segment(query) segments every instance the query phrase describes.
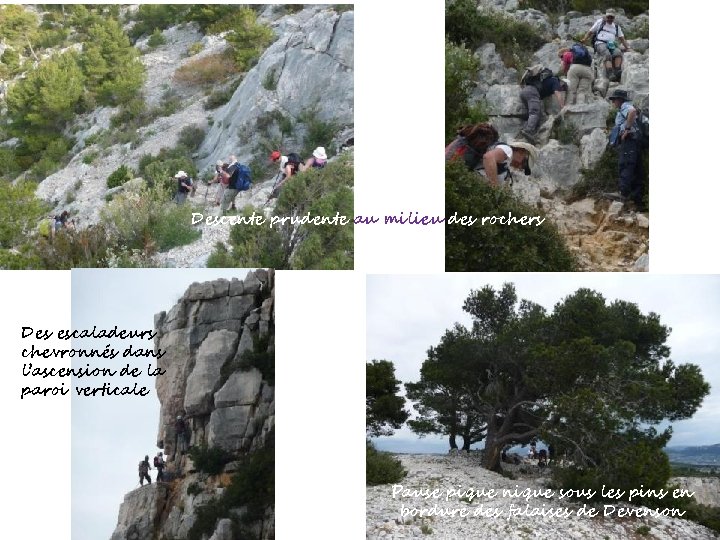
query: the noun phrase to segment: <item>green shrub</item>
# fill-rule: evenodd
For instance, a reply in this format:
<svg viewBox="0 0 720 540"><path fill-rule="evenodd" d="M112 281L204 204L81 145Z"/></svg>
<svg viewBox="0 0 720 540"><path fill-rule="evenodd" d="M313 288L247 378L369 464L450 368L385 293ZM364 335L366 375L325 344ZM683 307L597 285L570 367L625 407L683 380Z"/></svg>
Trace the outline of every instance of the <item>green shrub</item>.
<svg viewBox="0 0 720 540"><path fill-rule="evenodd" d="M646 490L665 488L670 477L669 459L662 449L662 443L646 438L645 440L624 433L622 436L609 438L598 443L591 451L595 466L574 466L563 468L559 467L553 468L553 480L560 487L566 489L593 489L598 491L597 497L602 500L600 493L603 485L610 486L625 492L623 500L627 501L630 490L642 484ZM651 497L634 497L631 503L650 507L667 505L668 501Z"/></svg>
<svg viewBox="0 0 720 540"><path fill-rule="evenodd" d="M227 451L219 447L209 447L205 446L199 447L195 446L190 448L189 453L195 467L198 471L213 475L220 474L223 470L225 465L234 459L233 455Z"/></svg>
<svg viewBox="0 0 720 540"><path fill-rule="evenodd" d="M276 75L276 69L269 69L265 74L263 78L262 85L267 90L272 91L276 90L278 82L278 78Z"/></svg>
<svg viewBox="0 0 720 540"><path fill-rule="evenodd" d="M179 135L178 144L182 145L187 148L191 152L193 152L199 148L205 137L206 133L204 129L196 125L187 126L182 129Z"/></svg>
<svg viewBox="0 0 720 540"><path fill-rule="evenodd" d="M162 31L156 28L148 40L147 45L151 48L155 48L166 44L166 40L164 36Z"/></svg>
<svg viewBox="0 0 720 540"><path fill-rule="evenodd" d="M93 150L88 152L83 156L82 161L83 163L88 165L92 165L99 155L98 151ZM86 139L86 143L87 145L87 141Z"/></svg>
<svg viewBox="0 0 720 540"><path fill-rule="evenodd" d="M624 10L628 15L633 16L649 11L649 0L621 0L623 1L613 3L614 6L624 9ZM571 0L571 9L577 11L584 13L591 13L596 10L604 11L608 6L608 2L601 0Z"/></svg>
<svg viewBox="0 0 720 540"><path fill-rule="evenodd" d="M215 528L218 520L230 517L233 521L233 538L244 539L256 538L258 534L249 531L248 526L263 519L269 509L274 506L275 490L275 461L274 432L270 431L265 446L242 457L230 484L219 498L197 508L195 514L195 520L187 535L188 540L199 540L210 535ZM232 509L243 507L245 511L239 519Z"/></svg>
<svg viewBox="0 0 720 540"><path fill-rule="evenodd" d="M20 253L13 251L0 248L0 270L24 270L43 269L42 261L36 256L31 253Z"/></svg>
<svg viewBox="0 0 720 540"><path fill-rule="evenodd" d="M521 71L529 64L532 54L546 42L536 27L528 23L518 21L511 16L495 10L478 11L476 0L452 0L446 5L445 30L449 40L457 45L465 44L469 50L474 50L484 43L494 43L498 53L507 67L514 67Z"/></svg>
<svg viewBox="0 0 720 540"><path fill-rule="evenodd" d="M235 90L234 88L227 88L227 89L215 91L209 95L204 105L204 110L211 110L219 107L227 103L231 99L234 94Z"/></svg>
<svg viewBox="0 0 720 540"><path fill-rule="evenodd" d="M447 144L454 138L458 127L462 125L486 121L487 115L482 103L470 106L469 99L480 67L477 58L463 45L455 45L446 39L445 46L445 138Z"/></svg>
<svg viewBox="0 0 720 540"><path fill-rule="evenodd" d="M698 504L692 501L686 508L687 512L683 517L685 519L691 520L704 526L712 530L716 533L720 533L720 508L711 506Z"/></svg>
<svg viewBox="0 0 720 540"><path fill-rule="evenodd" d="M252 368L256 368L261 372L263 379L267 381L271 386L274 386L275 366L275 361L274 348L270 347L270 334L260 338L253 338L253 347L244 352L236 368L243 370L248 370Z"/></svg>
<svg viewBox="0 0 720 540"><path fill-rule="evenodd" d="M180 170L187 172L191 178L195 178L198 172L191 158L188 154L188 149L183 146L178 146L172 149L163 148L156 156L149 155L145 155L140 158L139 165L139 174L145 179L149 186L153 186L158 185L164 187L168 199L172 196L177 186L173 177Z"/></svg>
<svg viewBox="0 0 720 540"><path fill-rule="evenodd" d="M204 46L202 42L193 42L188 48L187 52L188 56L193 56L197 54L203 50Z"/></svg>
<svg viewBox="0 0 720 540"><path fill-rule="evenodd" d="M576 262L555 226L547 220L541 226L503 225L481 225L479 221L472 226L456 224L446 224L445 235L446 257L446 271L572 271L576 269ZM468 170L462 162L446 164L446 216L472 216L476 218L495 216L508 216L509 211L516 217L541 215L540 211L521 202L507 189L494 187L476 173Z"/></svg>
<svg viewBox="0 0 720 540"><path fill-rule="evenodd" d="M134 17L135 23L129 32L131 38L136 39L157 29L163 30L183 21L185 15L188 9L187 5L157 4L141 4Z"/></svg>
<svg viewBox="0 0 720 540"><path fill-rule="evenodd" d="M122 165L107 177L106 186L110 189L123 185L126 182L134 178L135 174L133 170L125 165Z"/></svg>
<svg viewBox="0 0 720 540"><path fill-rule="evenodd" d="M193 482L189 484L187 488L186 493L191 496L200 494L203 490L201 486L196 482Z"/></svg>
<svg viewBox="0 0 720 540"><path fill-rule="evenodd" d="M271 230L268 220L264 225L236 225L231 229L230 238L232 253L222 248L216 250L208 262L208 266L243 267L269 267L277 269L353 269L353 167L348 156L327 164L325 168L309 170L292 177L283 187L273 212L273 216L304 216L309 212L311 216L346 216L350 222L345 225L323 225L276 223ZM249 208L243 211L251 214L253 210Z"/></svg>
<svg viewBox="0 0 720 540"><path fill-rule="evenodd" d="M319 120L317 109L314 108L303 111L297 118L298 122L304 123L306 127L306 132L301 156L309 156L316 147L321 146L325 147L328 151L328 156L331 156L330 148L330 144L338 128L334 122ZM289 134L292 124L286 125ZM280 132L284 134L281 123L278 124L282 127Z"/></svg>
<svg viewBox="0 0 720 540"><path fill-rule="evenodd" d="M366 441L366 485L378 485L396 483L403 479L407 473L400 461L388 453L377 451L371 441Z"/></svg>
<svg viewBox="0 0 720 540"><path fill-rule="evenodd" d="M15 153L11 149L0 147L0 179L6 179L11 180L15 178L21 171L15 157Z"/></svg>
<svg viewBox="0 0 720 540"><path fill-rule="evenodd" d="M616 148L607 148L599 160L591 169L581 169L582 179L573 186L568 198L569 202L590 196L598 196L606 192L618 192L619 188L618 157ZM648 152L642 152L639 170L644 187L644 206L649 207L649 159Z"/></svg>
<svg viewBox="0 0 720 540"><path fill-rule="evenodd" d="M188 205L177 205L170 198L167 187L157 183L155 186L142 189L138 192L123 193L116 196L101 212L102 221L116 239L116 244L125 248L142 250L147 253L166 250L193 242L200 236L200 232L191 226L192 208Z"/></svg>
<svg viewBox="0 0 720 540"><path fill-rule="evenodd" d="M103 225L95 225L94 227L80 230L63 229L56 234L53 239L38 238L32 247L33 253L41 262L39 268L50 269L95 268L107 267L108 248L112 245L114 240L108 233Z"/></svg>
<svg viewBox="0 0 720 540"><path fill-rule="evenodd" d="M238 69L242 71L248 71L255 63L262 53L275 37L271 28L258 22L256 13L250 8L242 7L231 15L228 20L231 30L226 36L226 40L232 45L234 58Z"/></svg>
<svg viewBox="0 0 720 540"><path fill-rule="evenodd" d="M41 216L48 211L47 205L35 197L36 184L25 181L14 184L4 181L0 181L0 221L0 248L11 248L22 242L34 229Z"/></svg>

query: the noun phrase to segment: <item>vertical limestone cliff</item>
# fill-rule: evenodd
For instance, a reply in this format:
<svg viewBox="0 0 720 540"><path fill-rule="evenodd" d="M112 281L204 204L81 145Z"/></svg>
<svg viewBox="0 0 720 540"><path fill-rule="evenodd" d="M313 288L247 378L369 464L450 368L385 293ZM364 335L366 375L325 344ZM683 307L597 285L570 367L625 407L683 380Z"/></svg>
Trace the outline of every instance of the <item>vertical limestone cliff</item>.
<svg viewBox="0 0 720 540"><path fill-rule="evenodd" d="M121 506L117 526L110 540L230 540L239 536L264 540L274 538L273 493L274 463L274 270L250 271L244 280L232 279L192 284L173 308L155 315L156 347L166 352L157 365L166 372L157 378L156 389L161 405L157 443L169 460L164 481L138 488L127 494ZM184 416L189 427L190 453L179 452L175 426L176 416ZM258 493L257 471L268 473L260 480Z"/></svg>

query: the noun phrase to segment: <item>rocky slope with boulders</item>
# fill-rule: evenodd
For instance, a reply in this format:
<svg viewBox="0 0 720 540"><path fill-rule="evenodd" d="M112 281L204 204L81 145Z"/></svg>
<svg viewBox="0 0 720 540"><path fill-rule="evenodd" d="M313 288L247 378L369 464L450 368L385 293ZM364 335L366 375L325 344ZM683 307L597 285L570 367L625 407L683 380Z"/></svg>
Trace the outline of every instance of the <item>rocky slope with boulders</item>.
<svg viewBox="0 0 720 540"><path fill-rule="evenodd" d="M306 141L308 126L298 119L307 116L332 126L333 136L325 144L332 156L354 132L354 12L341 10L329 5L309 5L294 13L287 13L282 6L268 5L257 19L273 28L277 39L263 52L256 65L245 74L228 102L216 109L205 110L204 105L212 88L184 88L173 81L173 73L186 64L219 53L229 45L222 35L203 35L195 23L183 24L163 30L166 43L150 49L147 36L134 44L143 52L141 57L147 76L142 93L149 108L161 104L170 90L182 105L171 115L158 118L139 129L137 143L118 144L104 149L85 142L93 135L111 128L110 119L118 112L117 108L104 107L77 117L68 130L76 141L73 157L66 166L39 183L36 195L53 205L53 215L68 210L80 229L96 224L109 196L123 189L136 189L143 181L129 181L126 188L107 189L107 177L123 164L136 170L142 155L157 155L161 149L175 147L183 127L194 126L207 130L205 138L192 158L199 171L205 172L219 160L227 161L232 153L243 163L268 159L269 152L258 150L269 140L281 140L283 152L300 151ZM227 241L229 226L213 231L203 230L211 239L200 239L187 256L160 255L157 261L172 266L195 266L204 262L216 241ZM265 204L273 185L273 175L254 179L254 189L237 197L241 207L247 203L268 210L274 203ZM206 186L201 185L194 199L189 199L204 215L218 214L218 208L212 205L215 185L205 199ZM293 122L292 133L281 133L279 126L269 120L281 116ZM188 46L199 42L204 46L198 54L188 57ZM90 163L88 157L99 152L99 156Z"/></svg>
<svg viewBox="0 0 720 540"><path fill-rule="evenodd" d="M198 508L216 501L228 487L243 457L253 450L262 450L274 428L274 382L273 375L247 363L247 352L274 356L274 270L250 271L245 278L192 284L173 308L155 315L156 347L166 351L157 366L166 372L157 378L156 388L161 407L156 445L163 450L168 460L164 481L137 488L126 495L120 509L118 521L112 540L184 540L196 521ZM189 445L196 448L220 448L233 457L219 474L213 475L197 470L190 455L176 453L175 417L185 414L191 431ZM274 539L274 516L271 508L255 528L256 538ZM232 540L232 520L225 518L216 522L212 540ZM243 508L230 509L237 516L242 516Z"/></svg>
<svg viewBox="0 0 720 540"><path fill-rule="evenodd" d="M454 497L449 501L418 498L393 498L392 485L367 487L366 504L366 536L369 540L411 538L432 538L454 540L496 539L500 540L530 538L547 540L564 539L594 539L619 540L644 537L667 540L686 539L710 539L715 537L712 531L691 521L663 516L628 517L602 516L592 518L573 516L549 516L551 512L564 507L576 513L582 504L551 498L498 496L493 498L483 496L461 499ZM523 464L518 466L506 465L517 476L514 480L482 468L477 453L468 455L397 455L408 473L399 483L406 489L447 490L484 489L533 490L544 489L550 474L546 469L541 472L537 465ZM401 516L401 504L420 509L464 509L469 511L469 516L443 516L423 517ZM498 517L472 516L475 511L499 513ZM509 510L512 505L522 510L522 514L511 515ZM615 506L626 506L621 502Z"/></svg>
<svg viewBox="0 0 720 540"><path fill-rule="evenodd" d="M637 212L613 201L596 196L574 201L567 196L571 188L581 180L581 170L594 167L605 151L608 133L605 124L612 108L605 96L615 88L627 90L635 105L649 111L649 39L628 39L631 50L625 53L622 77L619 83L610 82L605 78L604 69L597 69L592 96L560 110L554 97L545 99L546 116L539 130L539 160L530 178L516 173L513 189L524 201L543 210L558 227L577 256L582 269L597 271L647 271L649 267L649 221L647 212ZM485 43L475 51L481 66L471 101L485 103L491 121L497 128L503 141L513 141L525 122L527 112L520 98L520 74L517 69L505 66L493 43ZM574 37L585 33L603 13L584 14L573 11L555 18L535 9L518 9L518 0L480 0L478 10L499 10L516 19L533 25L548 42L532 54L531 65L541 64L558 73L561 63L557 53L560 48L572 45ZM619 7L617 21L627 36L648 27L649 17L645 14L630 18ZM553 127L560 124L573 135L571 141L561 142L553 136Z"/></svg>

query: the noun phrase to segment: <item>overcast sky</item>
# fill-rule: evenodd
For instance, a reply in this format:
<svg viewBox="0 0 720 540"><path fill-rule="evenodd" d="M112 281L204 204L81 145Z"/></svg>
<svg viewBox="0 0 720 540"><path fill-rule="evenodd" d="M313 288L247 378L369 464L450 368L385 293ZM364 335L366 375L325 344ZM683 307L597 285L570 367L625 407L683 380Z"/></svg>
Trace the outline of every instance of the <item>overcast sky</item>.
<svg viewBox="0 0 720 540"><path fill-rule="evenodd" d="M139 486L137 466L146 454L151 457L159 451L156 445L160 405L155 391L154 378L147 375L148 359L129 359L131 368L136 366L145 372L144 376L134 379L115 377L106 380L113 386L132 386L136 381L152 390L146 397L127 396L113 397L72 397L72 540L98 540L109 539L117 523L119 508L125 494ZM110 329L116 325L121 329L151 330L155 313L170 310L192 282L208 281L222 277L244 279L249 270L231 269L192 269L112 270L72 270L72 328L76 330L98 328ZM132 342L134 348L153 348L153 342L141 340L94 340L90 342L75 340L72 347L104 348L107 343L122 351ZM113 360L94 360L90 367L108 367L119 370L129 362L119 356ZM94 378L86 383L79 379L73 381L79 386L101 386L104 379ZM74 362L72 367L86 367L87 360ZM151 476L154 483L157 473L153 469Z"/></svg>
<svg viewBox="0 0 720 540"><path fill-rule="evenodd" d="M461 307L470 290L489 284L498 289L505 282L514 282L518 298L527 298L551 310L556 302L582 287L588 287L602 293L606 300L621 299L637 303L643 313L658 312L663 324L673 329L668 342L675 363L694 363L700 366L705 378L711 385L711 392L693 418L673 424L674 434L668 446L703 445L720 443L720 436L714 427L720 424L720 282L719 276L692 275L680 276L642 274L488 274L407 275L403 276L373 275L367 277L367 360L386 359L395 362L396 378L404 382L417 381L428 348L438 344L443 333L457 321L468 326L471 320ZM404 426L394 434L393 440L417 440L416 436Z"/></svg>

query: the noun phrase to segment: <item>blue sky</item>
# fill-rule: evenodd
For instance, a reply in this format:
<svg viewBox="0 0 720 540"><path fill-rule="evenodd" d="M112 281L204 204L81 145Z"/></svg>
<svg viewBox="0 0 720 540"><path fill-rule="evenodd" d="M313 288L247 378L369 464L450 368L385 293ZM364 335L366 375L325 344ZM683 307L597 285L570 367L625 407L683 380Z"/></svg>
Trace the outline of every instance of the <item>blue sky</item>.
<svg viewBox="0 0 720 540"><path fill-rule="evenodd" d="M700 366L706 379L711 385L711 392L693 418L672 424L674 432L670 446L706 445L720 443L718 431L707 427L720 425L720 276L694 275L679 276L643 274L488 274L454 274L389 276L367 276L367 360L386 359L395 362L396 378L404 382L417 381L427 348L438 343L445 330L457 322L468 325L471 319L462 309L463 302L471 290L490 284L497 288L507 281L515 283L518 297L534 301L551 310L556 302L583 286L602 292L607 300L622 299L637 303L643 312L657 311L663 323L673 329L668 340L675 363L694 363ZM421 451L447 451L446 441L431 437L419 440L406 426L386 442L386 448L417 448Z"/></svg>

